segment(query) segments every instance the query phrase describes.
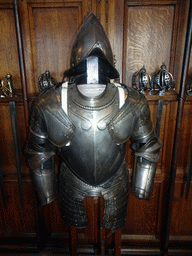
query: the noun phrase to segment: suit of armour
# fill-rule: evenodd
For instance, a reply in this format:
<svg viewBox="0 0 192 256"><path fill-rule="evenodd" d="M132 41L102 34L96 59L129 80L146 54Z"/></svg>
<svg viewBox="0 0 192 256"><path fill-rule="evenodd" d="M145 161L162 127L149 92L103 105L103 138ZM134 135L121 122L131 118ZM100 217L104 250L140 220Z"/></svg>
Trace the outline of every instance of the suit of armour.
<svg viewBox="0 0 192 256"><path fill-rule="evenodd" d="M101 225L109 229L116 230L124 227L127 210L127 201L129 189L129 172L125 163L126 143L131 138L135 156L132 187L134 193L140 198L148 199L152 191L156 166L159 159L159 152L162 144L156 136L151 122L149 106L144 95L123 84L114 82L119 76L118 72L113 65L113 57L110 45L106 35L101 25L92 12L82 26L78 34L72 50L71 68L65 72L65 80L40 95L36 101L31 118L29 139L25 150L31 170L34 186L40 206L51 202L55 199L55 176L53 159L56 148L61 161L59 176L59 194L62 213L66 223L74 227L85 228L88 224L83 201L88 196L94 196L103 197L105 201L104 214Z"/></svg>

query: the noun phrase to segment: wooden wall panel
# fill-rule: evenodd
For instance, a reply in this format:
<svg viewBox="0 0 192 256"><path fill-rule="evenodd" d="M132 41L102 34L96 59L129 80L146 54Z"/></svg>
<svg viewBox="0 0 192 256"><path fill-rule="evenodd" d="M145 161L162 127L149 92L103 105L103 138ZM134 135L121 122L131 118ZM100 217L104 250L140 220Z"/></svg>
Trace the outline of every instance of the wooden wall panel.
<svg viewBox="0 0 192 256"><path fill-rule="evenodd" d="M125 2L124 20L123 71L123 82L130 86L133 73L139 70L144 65L150 75L160 68L162 62L166 62L167 70L174 74L176 64L174 54L179 52L183 46L179 48L177 43L179 31L182 30L178 17L179 13L179 2L167 1L149 1L145 2L141 1L133 1L129 0ZM131 235L141 234L146 231L146 234L156 239L158 238L161 231L163 210L163 198L166 197L171 164L174 137L177 111L177 96L173 93L167 92L165 97L151 96L146 92L147 99L150 106L152 122L155 128L156 122L158 100L164 100L161 124L160 139L163 144L161 151L161 156L158 165L155 178L155 184L152 196L148 202L137 199L132 199L131 194L130 195L133 205L137 205L138 209L143 209L139 216L136 211L129 210L130 204L130 199L128 203L128 211L129 222L122 231L122 236L123 240L129 239ZM133 153L130 142L127 146L126 162L130 169L133 165ZM179 87L179 81L176 79L176 92ZM134 226L129 229L129 223ZM144 217L145 212L147 216Z"/></svg>
<svg viewBox="0 0 192 256"><path fill-rule="evenodd" d="M29 95L35 95L38 91L37 83L39 75L43 73L48 69L53 77L59 82L63 80L63 72L69 68L70 68L70 56L73 43L80 26L91 10L92 6L92 2L87 0L77 1L57 1L57 4L53 1L40 1L25 1L20 4L21 25L22 25L23 40L25 59L26 72Z"/></svg>
<svg viewBox="0 0 192 256"><path fill-rule="evenodd" d="M82 231L78 233L81 234L85 232L84 237L84 243L91 244L96 243L94 244L99 243L99 227L101 222L100 215L100 210L101 210L99 206L100 206L101 200L97 197L88 197L85 199L85 203L86 211L89 223L88 227L85 228L84 232L81 232L84 230L80 230Z"/></svg>
<svg viewBox="0 0 192 256"><path fill-rule="evenodd" d="M123 1L113 0L111 2L107 1L108 6L107 9L107 20L106 18L107 26L107 32L114 56L115 64L115 66L118 71L120 75L120 80L122 83L122 69L123 43L123 39L122 41L123 35L123 23L124 19L123 15L124 9L124 5Z"/></svg>
<svg viewBox="0 0 192 256"><path fill-rule="evenodd" d="M131 192L129 196L128 203L128 212L126 222L126 227L122 230L122 234L124 235L128 234L129 235L133 234L136 235L156 235L157 219L159 200L160 186L157 182L154 186L153 192L149 200L141 200L139 199ZM125 235L124 238L125 240Z"/></svg>
<svg viewBox="0 0 192 256"><path fill-rule="evenodd" d="M63 79L63 73L66 69L70 67L70 60L71 48L73 44L77 32L78 24L78 8L33 8L34 34L35 48L34 52L36 56L37 63L36 70L37 70L36 75L44 73L47 69L51 71L52 69L54 70L53 75L59 82Z"/></svg>
<svg viewBox="0 0 192 256"><path fill-rule="evenodd" d="M73 43L78 30L80 25L81 18L81 3L79 2L75 3L70 1L62 3L34 3L32 4L28 3L27 8L29 15L28 19L29 23L30 31L25 27L29 24L23 24L23 29L27 32L25 40L30 39L31 49L31 55L26 56L30 60L31 66L26 65L27 69L26 71L28 79L29 87L28 86L29 93L38 93L38 86L37 88L38 81L38 77L48 69L51 73L51 74L58 82L63 80L63 72L70 67L70 56ZM26 11L26 7L24 4L23 11ZM33 77L31 77L31 69L33 72ZM28 41L24 41L24 45L26 45ZM23 13L23 17L26 15ZM26 62L29 61L26 58Z"/></svg>
<svg viewBox="0 0 192 256"><path fill-rule="evenodd" d="M171 58L173 59L174 57L174 68L173 73L175 80L178 85L177 89L176 87L176 92L179 93L180 84L181 82L182 70L184 51L185 43L187 26L189 10L189 5L190 1L189 0L186 0L184 5L183 2L184 1L179 1L178 4L179 9L175 16L175 20L178 21L177 37L176 42L176 48L177 50L173 52Z"/></svg>
<svg viewBox="0 0 192 256"><path fill-rule="evenodd" d="M59 200L57 197L57 200L56 200L49 205L50 215L50 219L51 233L63 234L67 232L68 232L69 228L65 223L64 218L62 216L60 208Z"/></svg>
<svg viewBox="0 0 192 256"><path fill-rule="evenodd" d="M192 240L192 188L190 191L189 196L187 202L185 199L185 191L186 187L181 178L179 182L178 178L175 184L172 212L171 220L170 235L175 237L175 241L177 236L177 240L182 240L182 236L185 236L186 241L188 235L188 239Z"/></svg>
<svg viewBox="0 0 192 256"><path fill-rule="evenodd" d="M173 29L174 13L174 7L170 5L166 6L133 6L125 5L124 42L124 66L123 79L126 84L131 85L131 82L133 73L141 69L144 64L146 69L149 74L150 74L159 69L163 62L165 62L169 71L170 59Z"/></svg>
<svg viewBox="0 0 192 256"><path fill-rule="evenodd" d="M3 5L3 0L0 5L0 33L1 41L0 48L1 58L0 75L0 79L6 76L7 73L9 73L13 76L15 92L17 95L21 95L21 89L20 68L19 63L17 43L15 22L13 6L10 2L13 1L6 1ZM0 98L0 113L1 131L0 135L1 157L1 161L3 169L5 175L8 175L8 173L16 174L15 154L13 141L12 128L11 124L9 107L8 103L5 103L6 99L4 98ZM18 103L16 103L16 109L17 113L20 149L22 165L26 166L25 162L25 158L23 154L23 149L26 139L26 129L24 123L24 118L23 107L21 103L19 103L20 100L18 99ZM2 94L1 90L0 94Z"/></svg>
<svg viewBox="0 0 192 256"><path fill-rule="evenodd" d="M4 179L6 202L7 206L4 207L0 191L0 223L2 224L0 228L0 237L8 237L13 234L34 233L36 224L34 214L34 207L31 182L26 179L23 179L24 208L21 207L21 206L17 176L15 156L15 152L9 106L9 100L13 100L9 98L0 97L0 121L1 125L0 142L0 158ZM15 93L18 97L14 97L16 104L18 136L19 140L21 161L22 177L28 176L28 171L26 167L26 160L23 151L27 137L27 133L25 125L24 110L22 99L22 92L20 74L20 66L19 61L14 13L12 1L1 1L0 6L0 35L1 39L0 48L1 57L0 74L0 80L9 72L13 76Z"/></svg>
<svg viewBox="0 0 192 256"><path fill-rule="evenodd" d="M6 76L7 73L11 73L14 77L15 84L14 84L16 89L21 89L20 71L19 67L19 63L17 46L16 31L15 26L14 15L13 6L10 4L0 4L0 34L1 38L0 51L1 60L0 58L1 63L0 72L0 79L1 79Z"/></svg>
<svg viewBox="0 0 192 256"><path fill-rule="evenodd" d="M84 203L85 201L85 205L86 213L88 218L89 224L85 229L82 229L78 230L78 234L79 242L80 245L89 245L89 247L92 243L95 247L99 249L101 246L103 240L105 247L109 247L114 239L114 232L108 229L101 227L101 223L103 218L104 210L104 199L100 197L86 197Z"/></svg>
<svg viewBox="0 0 192 256"><path fill-rule="evenodd" d="M188 201L185 200L186 184L186 180L188 169L190 153L192 142L192 132L191 128L192 118L192 97L185 95L186 99L184 105L182 116L182 120L180 130L180 136L178 142L178 149L176 177L174 191L173 199L171 216L170 235L170 241L192 241L192 213L191 209L192 205L192 192L191 187L189 192ZM188 69L186 83L187 91L189 88L189 80L192 75L192 50L191 50ZM185 30L182 32L185 33Z"/></svg>
<svg viewBox="0 0 192 256"><path fill-rule="evenodd" d="M180 135L178 145L177 169L175 186L174 193L172 209L171 218L171 226L170 231L171 239L178 240L183 240L182 236L185 236L185 239L192 239L192 213L191 209L192 205L192 189L190 188L189 196L187 201L185 200L186 180L189 162L191 143L192 145L192 132L191 128L192 118L192 104L191 97L188 97L188 100L185 102L183 111Z"/></svg>
<svg viewBox="0 0 192 256"><path fill-rule="evenodd" d="M192 131L191 127L192 121L192 103L191 101L187 101L184 105L183 115L182 117L181 132L179 140L179 144L178 149L179 147L178 153L177 166L178 172L179 170L182 172L186 173L188 166L190 153L190 149L192 141Z"/></svg>
<svg viewBox="0 0 192 256"><path fill-rule="evenodd" d="M36 225L35 212L33 194L33 189L30 181L24 181L23 184L24 203L24 207L21 206L18 184L17 179L8 179L6 180L5 181L5 185L6 199L7 207L3 206L2 202L0 199L1 204L0 211L0 222L2 221L4 223L6 232L0 233L3 237L7 237L19 234L22 236L22 234L33 233L33 235L36 231Z"/></svg>

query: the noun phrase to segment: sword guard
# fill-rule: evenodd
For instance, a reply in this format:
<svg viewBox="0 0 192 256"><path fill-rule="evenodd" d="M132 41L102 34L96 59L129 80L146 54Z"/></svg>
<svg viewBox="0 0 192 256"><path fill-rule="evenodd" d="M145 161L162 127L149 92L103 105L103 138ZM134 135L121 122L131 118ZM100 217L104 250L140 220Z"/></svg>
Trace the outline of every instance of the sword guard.
<svg viewBox="0 0 192 256"><path fill-rule="evenodd" d="M149 93L149 95L155 95L159 93L160 96L164 96L165 95L165 91L172 90L174 90L175 82L175 81L172 74L170 72L166 71L166 66L164 62L163 63L160 68L160 70L155 71L152 77L151 85Z"/></svg>
<svg viewBox="0 0 192 256"><path fill-rule="evenodd" d="M1 79L1 89L3 94L1 95L8 97L13 97L14 89L13 90L14 83L12 75L9 73L7 73L7 75Z"/></svg>
<svg viewBox="0 0 192 256"><path fill-rule="evenodd" d="M144 91L145 91L150 87L151 79L150 75L147 73L145 67L143 66L140 70L134 73L132 79L132 87L136 90L142 93L144 93Z"/></svg>
<svg viewBox="0 0 192 256"><path fill-rule="evenodd" d="M49 69L48 71L47 69L44 73L39 76L38 81L38 86L40 94L42 92L44 92L46 91L57 84L57 81L52 77L51 77Z"/></svg>

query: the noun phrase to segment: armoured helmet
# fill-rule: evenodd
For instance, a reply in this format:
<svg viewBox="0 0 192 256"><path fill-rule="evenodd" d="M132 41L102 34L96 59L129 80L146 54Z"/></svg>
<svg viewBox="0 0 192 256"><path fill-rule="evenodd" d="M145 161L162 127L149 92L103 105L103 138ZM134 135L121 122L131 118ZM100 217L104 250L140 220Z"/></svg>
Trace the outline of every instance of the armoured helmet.
<svg viewBox="0 0 192 256"><path fill-rule="evenodd" d="M91 12L86 19L82 25L78 33L72 48L71 57L71 68L64 73L64 77L70 77L70 78L74 77L77 83L77 79L79 83L87 83L87 74L90 70L93 73L93 67L94 69L94 73L98 73L98 83L106 83L105 79L114 79L119 77L119 73L114 66L114 61L111 46L105 31L100 22L94 14L95 13Z"/></svg>

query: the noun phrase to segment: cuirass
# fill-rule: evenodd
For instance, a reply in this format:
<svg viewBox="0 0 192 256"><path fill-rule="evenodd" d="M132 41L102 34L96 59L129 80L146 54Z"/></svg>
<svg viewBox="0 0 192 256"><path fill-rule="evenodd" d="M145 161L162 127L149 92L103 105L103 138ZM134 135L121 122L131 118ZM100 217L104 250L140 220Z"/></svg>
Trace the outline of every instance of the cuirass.
<svg viewBox="0 0 192 256"><path fill-rule="evenodd" d="M112 138L109 132L108 127L110 122L119 111L119 98L118 91L115 85L111 84L108 84L104 92L100 95L92 99L85 96L78 91L77 86L74 84L69 86L68 93L68 115L75 128L75 132L69 144L60 148L60 152L65 162L74 174L87 183L94 186L101 185L116 173L124 158L125 152L125 144L118 145Z"/></svg>

